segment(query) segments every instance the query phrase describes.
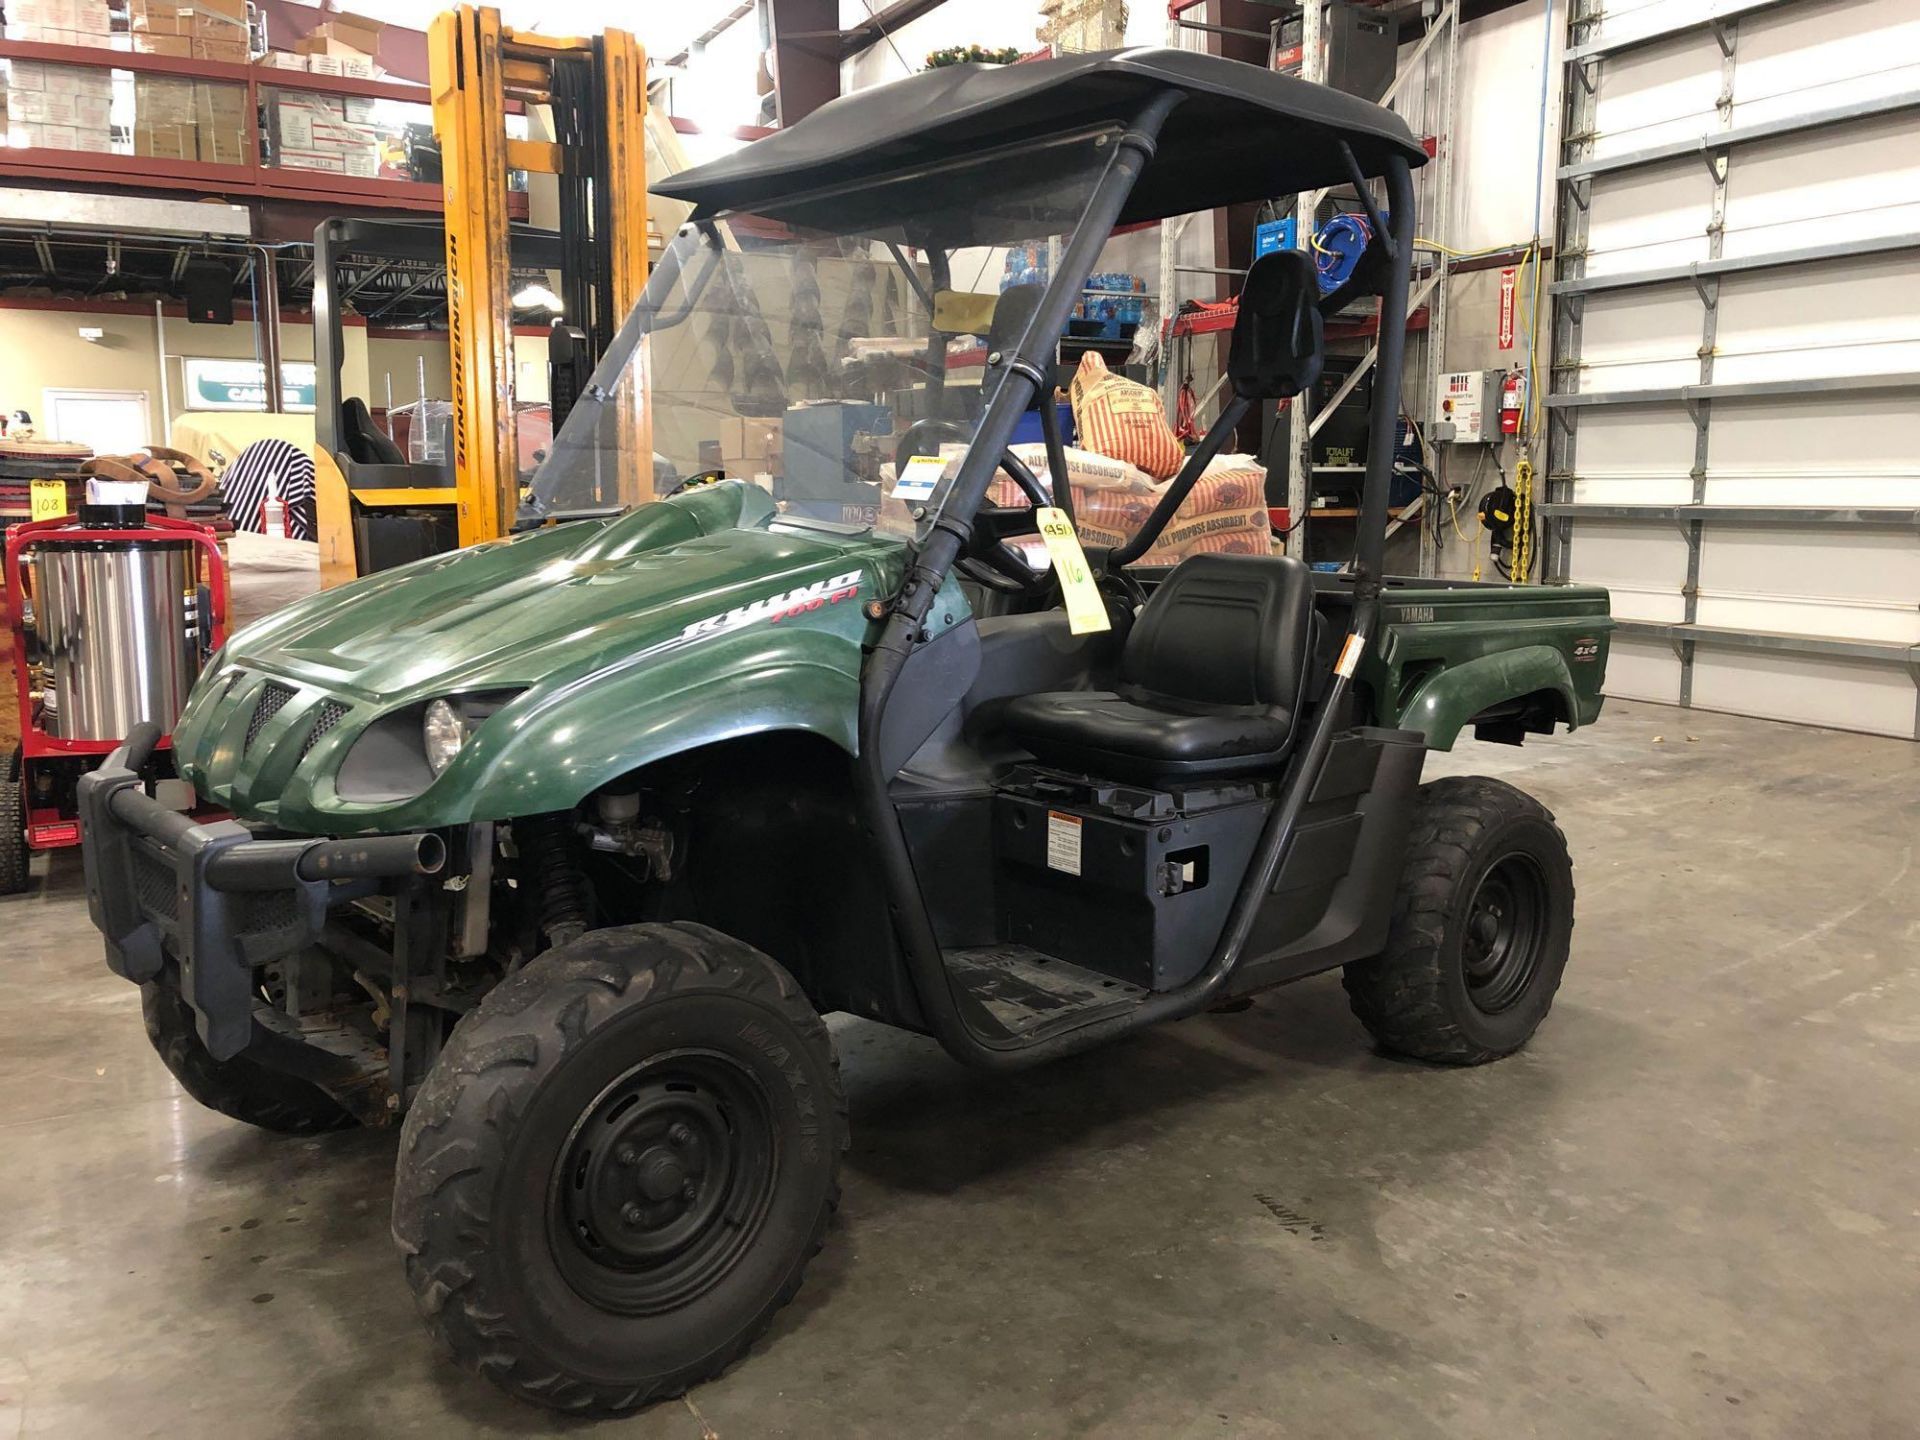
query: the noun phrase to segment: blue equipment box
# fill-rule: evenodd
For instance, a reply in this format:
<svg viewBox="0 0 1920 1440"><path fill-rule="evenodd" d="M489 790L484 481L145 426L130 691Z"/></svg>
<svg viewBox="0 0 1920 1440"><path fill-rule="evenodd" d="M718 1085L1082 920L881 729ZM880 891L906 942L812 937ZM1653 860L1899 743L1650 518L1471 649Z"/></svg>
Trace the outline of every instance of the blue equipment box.
<svg viewBox="0 0 1920 1440"><path fill-rule="evenodd" d="M1287 217L1255 226L1253 252L1254 258L1279 250L1298 248L1296 241L1296 217Z"/></svg>

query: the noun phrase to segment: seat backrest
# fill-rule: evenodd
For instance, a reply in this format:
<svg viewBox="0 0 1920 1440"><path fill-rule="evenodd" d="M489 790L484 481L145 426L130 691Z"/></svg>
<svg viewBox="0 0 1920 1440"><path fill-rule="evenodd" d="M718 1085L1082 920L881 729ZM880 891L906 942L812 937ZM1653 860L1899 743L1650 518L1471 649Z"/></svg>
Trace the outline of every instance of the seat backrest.
<svg viewBox="0 0 1920 1440"><path fill-rule="evenodd" d="M1324 352L1324 328L1315 262L1303 251L1280 250L1259 257L1250 268L1240 296L1229 349L1227 372L1236 394L1250 401L1277 399L1301 393L1314 383L1321 371Z"/></svg>
<svg viewBox="0 0 1920 1440"><path fill-rule="evenodd" d="M1296 706L1307 671L1313 599L1311 575L1304 563L1292 558L1202 554L1184 559L1150 597L1129 633L1120 661L1120 683L1203 704Z"/></svg>
<svg viewBox="0 0 1920 1440"><path fill-rule="evenodd" d="M365 464L406 464L407 456L375 423L365 402L358 397L347 397L342 406L342 417L345 429L345 441L349 456L354 461ZM418 416L415 423L422 423Z"/></svg>

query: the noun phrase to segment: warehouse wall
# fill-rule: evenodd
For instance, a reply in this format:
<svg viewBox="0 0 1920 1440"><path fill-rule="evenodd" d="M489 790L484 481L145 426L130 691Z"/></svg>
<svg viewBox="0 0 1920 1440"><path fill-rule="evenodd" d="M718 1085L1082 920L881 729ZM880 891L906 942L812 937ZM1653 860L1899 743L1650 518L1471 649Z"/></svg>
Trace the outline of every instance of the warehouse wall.
<svg viewBox="0 0 1920 1440"><path fill-rule="evenodd" d="M1461 25L1452 214L1439 233L1423 216L1422 232L1465 254L1505 249L1524 250L1538 232L1544 247L1552 243L1565 24L1565 0L1557 0L1549 17L1546 0L1529 0ZM1497 578L1476 513L1480 498L1510 477L1519 449L1510 441L1498 447L1441 445L1438 468L1443 483L1468 487L1451 513L1441 508L1429 533L1436 543L1436 571L1442 576ZM1522 290L1516 298L1516 325L1521 333L1511 350L1498 347L1502 266L1457 272L1449 282L1446 352L1439 367L1444 371L1527 366L1526 331L1534 269L1521 272ZM1539 355L1542 366L1548 358L1547 321L1543 306ZM1433 419L1434 396L1418 396L1423 422ZM1544 441L1534 449L1535 466L1544 468ZM1541 80L1544 52L1547 82L1543 104Z"/></svg>
<svg viewBox="0 0 1920 1440"><path fill-rule="evenodd" d="M0 307L0 406L9 414L22 407L38 418L44 415L45 388L145 391L156 428L161 420L161 384L155 323L152 315ZM418 362L425 359L428 398L447 399L451 394L450 354L445 337L403 338L370 337L364 327L350 326L344 330L346 387L378 407L386 405L389 379L395 404L411 403L418 396ZM168 351L166 382L177 414L183 391L180 357L255 359L254 328L243 320L231 326L190 325L180 316L168 316L165 329ZM543 402L547 396L545 336L519 335L515 340L519 399ZM313 356L311 326L289 322L282 325L282 353L288 361L310 361ZM84 326L106 332L99 343L82 340L77 331Z"/></svg>
<svg viewBox="0 0 1920 1440"><path fill-rule="evenodd" d="M1459 96L1453 201L1446 241L1456 250L1470 251L1524 244L1534 233L1537 194L1541 234L1552 235L1553 176L1557 161L1559 93L1565 24L1565 0L1557 0L1549 26L1545 0L1527 0L1461 26L1457 91ZM1541 80L1543 49L1549 33L1544 147L1539 144L1543 118Z"/></svg>
<svg viewBox="0 0 1920 1440"><path fill-rule="evenodd" d="M161 419L161 385L155 323L151 315L12 308L0 306L0 403L8 413L23 407L38 418L44 413L43 388L146 391L155 425ZM232 326L191 325L178 316L168 318L166 330L171 357L166 381L177 404L183 388L178 356L251 359L256 355L253 326L241 322ZM288 360L311 360L311 327L287 325L283 330L283 350ZM78 332L82 326L104 330L103 340L94 344L81 339Z"/></svg>

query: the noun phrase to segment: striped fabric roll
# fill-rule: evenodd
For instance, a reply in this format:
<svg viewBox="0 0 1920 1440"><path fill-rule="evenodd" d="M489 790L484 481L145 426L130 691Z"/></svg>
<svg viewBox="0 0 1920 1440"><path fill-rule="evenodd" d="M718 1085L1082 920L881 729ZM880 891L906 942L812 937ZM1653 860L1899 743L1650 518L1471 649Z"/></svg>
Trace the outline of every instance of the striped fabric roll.
<svg viewBox="0 0 1920 1440"><path fill-rule="evenodd" d="M309 453L284 440L269 438L256 441L245 447L221 476L225 504L236 529L265 534L265 505L270 493L277 492L286 507L286 534L291 538L309 541L315 540L315 466Z"/></svg>

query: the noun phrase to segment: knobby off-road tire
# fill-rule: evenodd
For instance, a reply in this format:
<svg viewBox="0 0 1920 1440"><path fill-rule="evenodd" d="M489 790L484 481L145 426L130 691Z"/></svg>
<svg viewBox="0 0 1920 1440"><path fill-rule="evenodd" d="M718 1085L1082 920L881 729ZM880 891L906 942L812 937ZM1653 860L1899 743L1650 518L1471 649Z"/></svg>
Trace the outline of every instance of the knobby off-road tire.
<svg viewBox="0 0 1920 1440"><path fill-rule="evenodd" d="M1422 785L1386 947L1379 955L1344 967L1343 982L1355 1014L1382 1047L1422 1060L1461 1065L1486 1063L1515 1051L1531 1037L1548 1012L1568 958L1575 893L1566 842L1551 813L1535 799L1504 782L1482 777L1453 777Z"/></svg>
<svg viewBox="0 0 1920 1440"><path fill-rule="evenodd" d="M259 1128L290 1135L308 1135L349 1127L358 1122L326 1093L309 1082L258 1064L242 1055L221 1062L212 1058L197 1033L192 1009L179 992L177 972L169 965L157 978L142 985L142 1005L148 1037L169 1071L191 1097L209 1109Z"/></svg>
<svg viewBox="0 0 1920 1440"><path fill-rule="evenodd" d="M21 893L28 888L30 876L30 852L26 839L26 815L20 768L15 757L0 767L0 814L0 895Z"/></svg>
<svg viewBox="0 0 1920 1440"><path fill-rule="evenodd" d="M406 1117L397 1166L392 1229L422 1315L459 1364L521 1397L578 1414L616 1414L680 1393L736 1361L796 1291L838 1202L838 1169L849 1131L835 1057L826 1027L787 972L763 954L712 929L684 922L604 928L545 954L496 987L456 1029Z"/></svg>

